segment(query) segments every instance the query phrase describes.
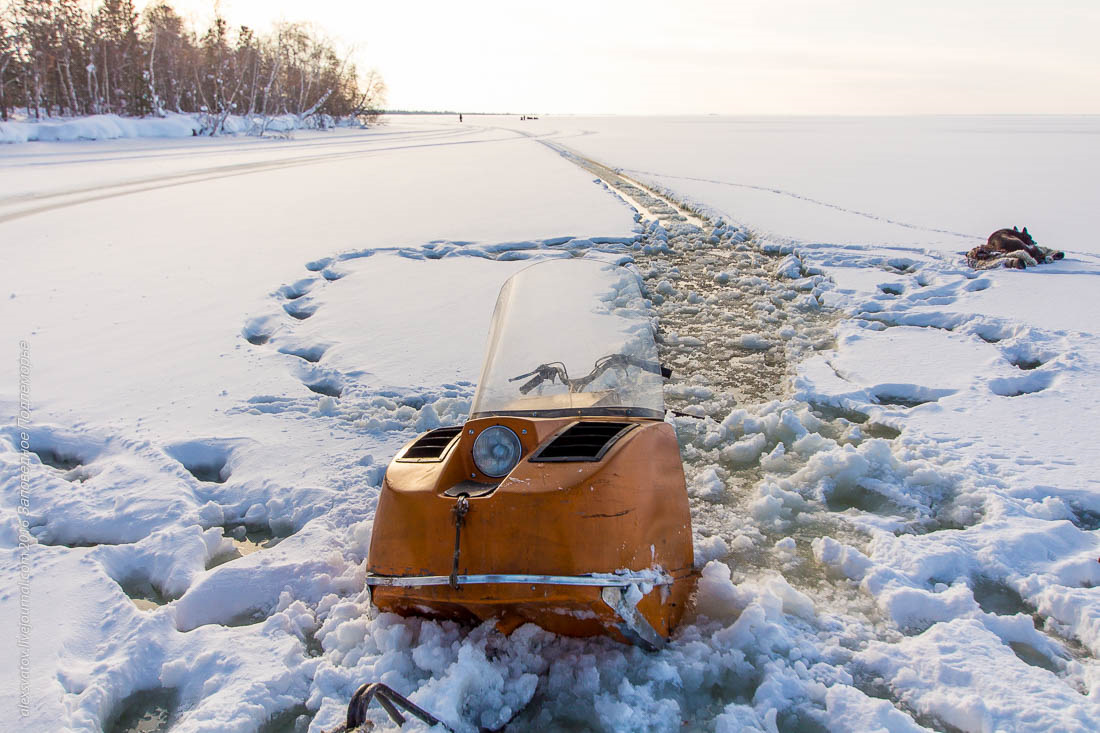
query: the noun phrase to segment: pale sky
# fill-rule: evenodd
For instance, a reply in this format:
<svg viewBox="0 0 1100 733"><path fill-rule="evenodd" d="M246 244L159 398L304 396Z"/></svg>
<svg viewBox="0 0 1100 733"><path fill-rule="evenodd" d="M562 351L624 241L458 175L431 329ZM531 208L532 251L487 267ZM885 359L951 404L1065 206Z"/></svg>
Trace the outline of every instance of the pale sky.
<svg viewBox="0 0 1100 733"><path fill-rule="evenodd" d="M388 108L524 113L699 114L901 114L1100 113L1100 0L729 0L542 0L449 0L222 0L223 13L232 25L247 24L262 31L278 20L308 20L355 52L358 66L378 69L389 87ZM205 23L214 0L168 0L180 13Z"/></svg>

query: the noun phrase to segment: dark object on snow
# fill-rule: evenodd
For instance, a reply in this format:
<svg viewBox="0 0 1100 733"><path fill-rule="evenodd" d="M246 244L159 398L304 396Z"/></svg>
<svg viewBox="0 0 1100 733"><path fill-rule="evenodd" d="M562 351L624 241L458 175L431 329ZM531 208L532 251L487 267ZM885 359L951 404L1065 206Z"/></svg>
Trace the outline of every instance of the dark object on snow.
<svg viewBox="0 0 1100 733"><path fill-rule="evenodd" d="M406 721L401 709L431 727L441 726L450 732L451 728L439 721L435 716L419 707L383 683L363 684L354 694L349 704L346 722L334 729L330 733L350 733L354 731L365 731L373 729L373 724L366 719L366 712L372 700L377 700L393 722L402 727Z"/></svg>
<svg viewBox="0 0 1100 733"><path fill-rule="evenodd" d="M1054 250L1037 245L1025 226L1021 232L1015 225L1012 229L1001 229L991 234L986 243L970 250L966 255L968 264L975 269L992 269L1002 266L1013 269L1024 269L1028 266L1052 262L1064 258L1064 252Z"/></svg>

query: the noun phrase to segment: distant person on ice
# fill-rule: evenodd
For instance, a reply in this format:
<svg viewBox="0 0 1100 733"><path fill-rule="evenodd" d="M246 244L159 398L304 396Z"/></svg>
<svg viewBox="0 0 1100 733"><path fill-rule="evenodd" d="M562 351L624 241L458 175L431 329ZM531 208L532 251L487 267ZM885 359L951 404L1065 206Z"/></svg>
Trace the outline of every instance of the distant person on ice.
<svg viewBox="0 0 1100 733"><path fill-rule="evenodd" d="M463 116L460 112L459 117L459 121L460 123L463 122Z"/></svg>

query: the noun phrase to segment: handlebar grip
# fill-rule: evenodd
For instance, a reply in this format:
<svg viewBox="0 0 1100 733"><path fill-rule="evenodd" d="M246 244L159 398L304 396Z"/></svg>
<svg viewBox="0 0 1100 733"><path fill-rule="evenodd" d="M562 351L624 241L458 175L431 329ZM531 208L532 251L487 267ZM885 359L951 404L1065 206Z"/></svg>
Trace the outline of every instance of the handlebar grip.
<svg viewBox="0 0 1100 733"><path fill-rule="evenodd" d="M537 375L530 380L519 387L520 393L525 395L540 384L544 379L541 375Z"/></svg>

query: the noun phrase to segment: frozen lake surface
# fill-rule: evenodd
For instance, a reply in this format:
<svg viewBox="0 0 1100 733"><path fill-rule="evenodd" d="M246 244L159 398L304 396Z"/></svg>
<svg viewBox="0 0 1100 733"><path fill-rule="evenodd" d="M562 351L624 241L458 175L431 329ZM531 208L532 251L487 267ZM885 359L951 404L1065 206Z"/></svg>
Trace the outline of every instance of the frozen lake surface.
<svg viewBox="0 0 1100 733"><path fill-rule="evenodd" d="M157 729L216 731L328 730L362 681L383 680L462 731L486 727L613 730L1092 730L1100 716L1100 410L1100 247L1094 238L1098 118L474 118L400 117L369 131L300 132L291 141L242 138L31 143L0 147L0 238L4 243L0 444L0 619L13 631L26 611L28 635L9 634L9 660L27 650L27 678L6 664L0 688L4 729L87 731ZM476 382L490 314L500 283L534 259L567 255L634 263L660 323L662 356L676 371L664 394L678 433L691 495L700 586L695 608L667 650L652 655L611 641L557 638L528 625L505 637L493 629L370 615L362 577L380 479L393 453L422 430L465 419ZM1066 260L1025 271L969 271L959 253L1012 224L1027 225L1041 244L1066 250ZM30 422L18 424L20 384L30 393ZM30 368L21 384L21 342ZM683 204L700 217L678 219Z"/></svg>
<svg viewBox="0 0 1100 733"><path fill-rule="evenodd" d="M1096 238L1098 186L1092 173L1100 164L1100 117L1012 117L754 118L716 117L698 118L555 118L529 122L527 130L574 128L582 136L566 141L570 147L653 182L759 230L808 242L905 245L963 251L1003 226L1028 226L1042 244L1057 249L1100 253L1100 239Z"/></svg>

